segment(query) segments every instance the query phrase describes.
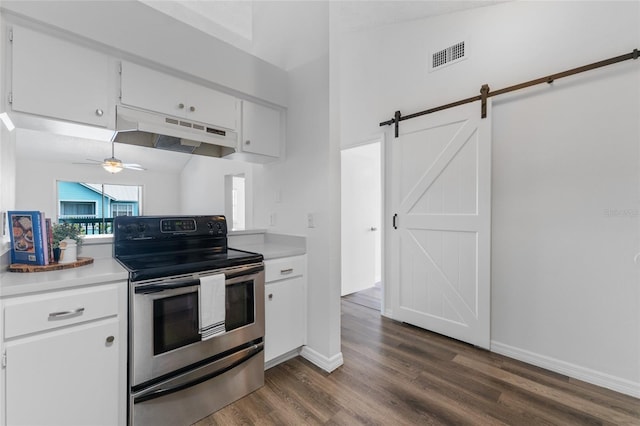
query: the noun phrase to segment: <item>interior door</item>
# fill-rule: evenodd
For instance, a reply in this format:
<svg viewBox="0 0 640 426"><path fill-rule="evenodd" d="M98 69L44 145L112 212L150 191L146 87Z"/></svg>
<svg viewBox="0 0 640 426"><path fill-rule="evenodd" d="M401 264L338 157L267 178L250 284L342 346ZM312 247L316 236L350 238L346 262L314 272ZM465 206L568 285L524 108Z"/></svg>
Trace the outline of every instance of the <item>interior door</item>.
<svg viewBox="0 0 640 426"><path fill-rule="evenodd" d="M381 142L377 142L341 150L341 182L342 236L341 240L342 248L342 296L373 287L380 278L381 251L380 246L381 235L380 231L381 211Z"/></svg>
<svg viewBox="0 0 640 426"><path fill-rule="evenodd" d="M390 268L394 284L392 294L392 315L396 319L485 348L490 347L490 248L491 168L491 129L490 118L480 119L480 102L469 104L401 122L399 138L391 138L391 203L394 227L389 232L391 243L391 259Z"/></svg>

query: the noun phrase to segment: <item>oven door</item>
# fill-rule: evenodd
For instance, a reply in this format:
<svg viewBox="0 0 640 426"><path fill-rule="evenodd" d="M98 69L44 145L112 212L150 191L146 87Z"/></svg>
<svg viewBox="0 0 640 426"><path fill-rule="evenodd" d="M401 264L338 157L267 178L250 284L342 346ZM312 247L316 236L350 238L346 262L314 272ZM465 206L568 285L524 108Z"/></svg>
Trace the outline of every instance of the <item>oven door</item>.
<svg viewBox="0 0 640 426"><path fill-rule="evenodd" d="M135 391L152 385L228 351L264 337L264 268L262 264L254 264L192 275L172 277L155 280L143 281L131 286L130 337L131 386ZM199 277L225 273L225 331L206 340L201 339L199 327Z"/></svg>

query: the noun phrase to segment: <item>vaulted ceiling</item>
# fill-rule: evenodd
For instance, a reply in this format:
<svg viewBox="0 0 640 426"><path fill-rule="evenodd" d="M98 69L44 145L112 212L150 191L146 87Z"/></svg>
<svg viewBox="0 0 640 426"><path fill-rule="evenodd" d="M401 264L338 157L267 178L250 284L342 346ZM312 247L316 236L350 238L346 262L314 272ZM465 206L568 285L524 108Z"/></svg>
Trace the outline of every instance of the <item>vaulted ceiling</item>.
<svg viewBox="0 0 640 426"><path fill-rule="evenodd" d="M494 4L506 0L442 1L427 0L417 1L383 1L371 0L349 1L329 1L327 19L318 19L326 1L283 1L165 0L139 0L146 5L252 54L283 69L288 70L302 63L319 49L326 49L327 41L323 34L328 35L329 28L339 31L355 31L460 11Z"/></svg>

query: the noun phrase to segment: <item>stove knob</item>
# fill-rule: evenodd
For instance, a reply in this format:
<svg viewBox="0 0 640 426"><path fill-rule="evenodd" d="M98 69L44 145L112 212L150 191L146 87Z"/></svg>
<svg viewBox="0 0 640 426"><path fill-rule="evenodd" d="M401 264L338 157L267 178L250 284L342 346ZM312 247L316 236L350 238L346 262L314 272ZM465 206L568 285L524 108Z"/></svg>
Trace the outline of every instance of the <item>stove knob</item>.
<svg viewBox="0 0 640 426"><path fill-rule="evenodd" d="M140 233L144 233L145 229L146 229L146 225L143 223L139 223L138 226L138 230Z"/></svg>

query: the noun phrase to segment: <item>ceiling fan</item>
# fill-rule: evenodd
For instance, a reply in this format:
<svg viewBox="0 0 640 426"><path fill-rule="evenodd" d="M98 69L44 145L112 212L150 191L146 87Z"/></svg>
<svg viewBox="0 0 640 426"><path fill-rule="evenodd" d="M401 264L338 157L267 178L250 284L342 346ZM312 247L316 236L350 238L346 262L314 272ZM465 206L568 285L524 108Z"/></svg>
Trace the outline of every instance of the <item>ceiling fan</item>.
<svg viewBox="0 0 640 426"><path fill-rule="evenodd" d="M87 161L91 161L93 163L74 163L77 164L91 164L100 165L108 172L114 174L126 169L141 171L147 170L140 165L136 163L123 163L120 159L115 158L114 151L114 146L115 142L112 140L112 154L110 158L106 158L102 161L91 159L87 159Z"/></svg>

